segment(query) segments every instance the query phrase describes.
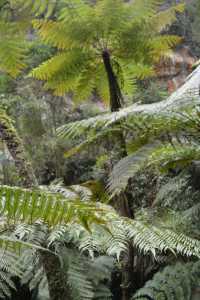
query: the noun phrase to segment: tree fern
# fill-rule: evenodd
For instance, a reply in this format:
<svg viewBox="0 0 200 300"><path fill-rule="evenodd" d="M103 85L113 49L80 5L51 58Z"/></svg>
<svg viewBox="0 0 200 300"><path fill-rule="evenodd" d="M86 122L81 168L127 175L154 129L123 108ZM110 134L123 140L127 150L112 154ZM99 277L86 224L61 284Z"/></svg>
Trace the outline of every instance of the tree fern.
<svg viewBox="0 0 200 300"><path fill-rule="evenodd" d="M92 133L95 138L95 132L99 132L99 130L106 130L110 127L112 127L116 124L126 122L127 118L131 118L134 123L134 118L138 119L138 115L149 116L155 120L166 116L164 123L165 122L171 120L172 122L172 117L170 117L170 114L188 107L199 104L199 99L198 95L199 89L199 76L200 68L198 68L189 76L184 85L175 92L167 99L159 103L143 105L134 104L126 108L121 109L119 112L107 113L102 114L98 116L64 125L58 129L58 134L63 138L76 139L86 133L89 139ZM183 120L179 114L178 119Z"/></svg>
<svg viewBox="0 0 200 300"><path fill-rule="evenodd" d="M184 256L195 256L199 257L200 253L200 248L199 241L188 237L180 232L173 231L167 224L159 222L155 223L142 221L138 219L132 220L119 218L112 210L107 216L108 217L107 228L100 226L90 226L90 232L78 224L74 225L70 225L55 228L49 236L49 242L51 246L59 242L63 243L72 243L78 247L83 253L89 253L93 257L98 253L116 257L119 261L123 253L128 252L129 243L131 243L138 248L140 252L151 255L156 259L161 254L178 253Z"/></svg>
<svg viewBox="0 0 200 300"><path fill-rule="evenodd" d="M158 26L158 19L156 19L156 14L161 1L149 0L151 1L137 1L125 3L120 0L115 1L111 0L105 0L92 3L85 1L75 1L77 2L66 1L66 5L58 12L58 17L55 21L47 20L35 20L33 24L43 42L57 48L58 50L56 55L33 70L30 75L38 79L46 81L45 87L54 91L58 96L72 91L78 100L86 100L96 89L102 99L108 102L108 94L110 98L109 84L105 64L105 55L108 54L114 72L119 82L119 86L127 94L131 94L134 88L134 78L146 78L155 74L154 65L156 59L166 54L173 46L179 42L179 38L175 36L170 36L160 35L160 29L174 21L174 16L176 11L181 11L181 6L174 7L162 13L167 18L162 18L162 25ZM132 88L127 89L127 74L129 74L129 81L132 80ZM162 51L158 51L160 46L162 46Z"/></svg>
<svg viewBox="0 0 200 300"><path fill-rule="evenodd" d="M53 244L57 252L66 262L68 266L68 281L73 285L74 281L78 287L74 296L78 299L83 297L87 299L92 299L97 297L100 286L107 295L109 297L109 292L106 288L98 285L100 284L98 272L100 272L95 268L90 275L90 269L93 263L84 257L89 254L92 259L100 254L105 254L116 257L120 262L123 255L127 250L130 242L141 251L146 254L152 255L156 260L161 253L167 255L170 253L178 253L184 256L200 256L200 248L199 241L189 238L183 234L174 232L165 226L165 224L155 226L150 223L139 220L131 220L119 218L111 208L109 215L109 231L101 226L92 225L89 231L79 224L71 224L55 227L50 233L48 239L50 248ZM82 250L82 255L77 258L75 250L65 249L67 245ZM60 255L63 250L65 255ZM93 279L97 274L97 280ZM19 232L23 232L22 227ZM104 279L106 275L102 274Z"/></svg>
<svg viewBox="0 0 200 300"><path fill-rule="evenodd" d="M40 244L45 243L51 249L57 249L58 253L60 248L73 244L85 254L89 253L92 258L98 254L105 254L116 257L120 261L123 254L127 251L129 243L133 243L134 247L138 247L141 252L151 255L156 259L160 253L166 254L171 253L178 253L184 256L200 256L200 248L199 241L190 238L181 233L177 233L160 224L155 225L146 221L144 222L138 219L132 220L125 218L119 217L113 208L100 203L95 209L98 218L100 212L97 207L103 212L106 223L101 225L90 224L90 231L84 222L79 222L80 212L76 222L68 219L66 225L57 223L57 226L54 218L53 224L42 217L42 209L39 218L51 224L51 231L45 224L41 223L31 225L25 224L17 225L17 217L21 222L20 213L17 214L17 204L15 207L15 223L16 229L13 234L17 236L19 243L23 243L26 245L33 244L36 250L40 250ZM79 280L80 291L83 290L83 293L86 293L86 298L92 298L94 295L93 285L88 284L92 279L85 277L84 271L80 264L76 265L72 264L71 275L68 272L68 280L75 280ZM11 199L16 197L8 195L11 189L6 187L2 187L1 195L7 191L3 199L4 200L3 215L7 216L7 210L9 213L9 219L11 224L13 212ZM23 195L24 191L18 189L18 199L20 199L19 192ZM36 197L36 191L31 191L32 198ZM31 196L26 189L26 200ZM63 196L56 198L62 203ZM37 192L40 198L44 192ZM9 208L6 204L6 199L9 199ZM51 194L46 194L49 200ZM86 213L88 218L88 204ZM8 241L3 236L2 240ZM53 197L58 197L55 193ZM12 188L14 191L16 188Z"/></svg>

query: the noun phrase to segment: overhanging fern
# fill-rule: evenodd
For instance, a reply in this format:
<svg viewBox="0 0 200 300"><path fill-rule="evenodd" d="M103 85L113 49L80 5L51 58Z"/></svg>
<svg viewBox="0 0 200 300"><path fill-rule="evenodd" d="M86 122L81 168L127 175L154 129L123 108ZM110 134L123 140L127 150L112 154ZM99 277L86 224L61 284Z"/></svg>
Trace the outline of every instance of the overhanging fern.
<svg viewBox="0 0 200 300"><path fill-rule="evenodd" d="M69 222L73 220L79 221L86 226L93 220L100 221L99 214L102 210L94 203L85 203L81 201L78 195L76 201L66 198L60 194L56 193L45 192L41 190L37 190L35 189L31 190L14 187L4 186L0 186L0 212L3 217L5 222L13 223L14 224L20 222L33 223L38 220L42 220L50 225L65 223Z"/></svg>

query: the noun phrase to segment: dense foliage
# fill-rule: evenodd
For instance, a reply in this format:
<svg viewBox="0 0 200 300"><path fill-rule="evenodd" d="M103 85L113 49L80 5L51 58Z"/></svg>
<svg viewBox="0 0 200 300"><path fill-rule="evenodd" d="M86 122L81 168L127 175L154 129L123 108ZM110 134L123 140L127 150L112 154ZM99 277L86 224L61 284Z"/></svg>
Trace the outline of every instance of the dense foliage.
<svg viewBox="0 0 200 300"><path fill-rule="evenodd" d="M182 1L140 0L131 1L115 0L44 0L0 0L0 229L0 299L67 300L113 299L132 300L136 299L195 300L199 298L200 271L200 243L199 239L200 225L200 188L199 183L200 169L199 68L188 78L182 88L169 97L166 83L159 79L160 74L158 68L174 57L173 51L186 44L198 59L199 43L198 31L199 13L199 0L187 1L185 7Z"/></svg>

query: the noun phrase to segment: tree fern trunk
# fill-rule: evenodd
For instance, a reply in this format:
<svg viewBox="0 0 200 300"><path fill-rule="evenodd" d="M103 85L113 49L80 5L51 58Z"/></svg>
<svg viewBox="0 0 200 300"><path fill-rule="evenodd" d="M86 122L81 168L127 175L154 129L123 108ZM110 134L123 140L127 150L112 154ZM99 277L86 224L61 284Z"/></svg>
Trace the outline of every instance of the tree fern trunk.
<svg viewBox="0 0 200 300"><path fill-rule="evenodd" d="M118 82L117 78L114 72L111 64L110 55L108 51L106 49L104 52L103 50L102 56L104 64L106 71L109 84L110 100L110 108L112 112L117 111L122 107L122 105L121 103L123 99L120 88Z"/></svg>
<svg viewBox="0 0 200 300"><path fill-rule="evenodd" d="M21 179L21 182L24 187L30 187L37 186L38 184L33 171L31 165L25 157L24 149L23 144L16 131L14 127L10 118L4 112L0 112L0 138L5 142L8 149L13 158L19 175ZM47 277L49 289L50 296L50 300L72 300L70 290L67 286L67 281L63 271L60 265L60 262L58 257L52 253L38 251Z"/></svg>
<svg viewBox="0 0 200 300"><path fill-rule="evenodd" d="M106 49L102 54L104 65L107 75L109 85L110 97L110 108L111 112L118 111L122 107L122 103L123 99L120 87L115 74L113 70L109 53ZM123 255L122 260L122 280L121 284L122 296L122 300L126 300L130 299L131 294L132 290L133 272L133 257L134 257L132 245L129 245L128 251ZM119 131L112 137L112 141L115 146L114 151L115 149L115 156L114 158L115 162L118 161L127 155L126 146L126 142L124 136L123 131ZM113 204L121 216L132 218L133 216L130 209L127 195L125 192L121 192L120 195L116 196L113 200Z"/></svg>
<svg viewBox="0 0 200 300"><path fill-rule="evenodd" d="M37 181L35 177L31 166L29 162L25 159L25 155L22 143L12 123L11 119L7 116L5 112L0 112L0 137L5 143L12 157L13 157L16 168L20 177L21 182L22 186L27 187L29 187L37 185Z"/></svg>
<svg viewBox="0 0 200 300"><path fill-rule="evenodd" d="M60 261L58 257L52 253L43 251L40 251L40 258L44 269L46 274L48 283L50 300L71 300L73 299L71 295L71 290L67 283L67 279L61 267Z"/></svg>

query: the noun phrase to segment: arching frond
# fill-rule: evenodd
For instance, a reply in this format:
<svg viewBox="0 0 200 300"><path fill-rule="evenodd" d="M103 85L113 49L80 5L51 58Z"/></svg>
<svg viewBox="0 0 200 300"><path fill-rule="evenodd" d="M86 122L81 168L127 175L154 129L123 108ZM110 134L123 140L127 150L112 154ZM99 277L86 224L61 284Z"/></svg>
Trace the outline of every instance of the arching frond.
<svg viewBox="0 0 200 300"><path fill-rule="evenodd" d="M108 189L111 196L112 197L117 194L118 194L122 193L120 192L125 189L128 183L129 178L133 177L140 169L145 168L148 166L144 163L146 163L150 154L155 151L156 147L158 147L158 144L153 143L155 144L148 144L142 147L137 151L132 154L129 155L118 162L114 167L109 177L108 185Z"/></svg>
<svg viewBox="0 0 200 300"><path fill-rule="evenodd" d="M185 145L183 146L179 144L171 145L173 144L166 144L162 146L148 143L139 150L132 154L124 158L115 165L109 179L108 187L111 195L119 194L123 190L125 189L128 183L129 178L133 177L138 171L147 168L153 167L157 167L161 171L165 171L165 172L178 166L181 167L185 167L189 165L192 161L200 159L200 150L199 146L195 145Z"/></svg>
<svg viewBox="0 0 200 300"><path fill-rule="evenodd" d="M179 253L185 256L189 256L193 255L199 257L200 253L199 245L199 241L188 237L181 233L177 233L164 227L151 225L147 223L145 224L136 220L125 220L113 219L110 228L110 233L107 231L103 231L100 227L93 230L90 236L86 231L78 242L82 251L87 251L91 254L97 252L104 253L115 256L120 260L121 254L127 251L131 242L135 248L136 246L141 253L154 255L152 256L156 258L159 253Z"/></svg>
<svg viewBox="0 0 200 300"><path fill-rule="evenodd" d="M51 225L59 224L68 222L78 220L87 227L90 222L95 219L100 221L99 214L102 209L98 209L96 203L87 203L81 202L79 197L77 197L76 201L70 199L65 198L63 195L56 193L45 192L41 190L30 190L18 188L17 187L1 186L0 189L0 196L1 212L4 217L4 222L15 223L20 222L24 222L33 223L38 220L41 220Z"/></svg>
<svg viewBox="0 0 200 300"><path fill-rule="evenodd" d="M160 35L157 24L153 25L157 11L161 2L156 0L151 0L129 1L126 3L120 0L105 0L93 2L83 1L66 1L66 5L57 13L58 17L54 21L50 20L34 20L33 25L43 42L57 48L59 54L70 50L71 56L77 48L81 54L86 51L91 54L85 57L85 64L77 64L77 74L70 83L73 87L74 93L79 100L89 97L93 92L97 90L102 99L107 101L108 91L108 81L102 56L105 49L110 53L111 62L119 83L123 83L129 76L129 82L137 78L143 79L154 75L154 65L155 57L159 59L175 45L179 42L179 38L175 36L166 36ZM39 75L46 69L45 73L48 77L48 65L52 70L52 65L56 64L57 58L57 54L48 61L31 72L31 76L47 81L47 86L53 90L57 95L63 95L69 92L70 88L64 88L67 84L66 72L62 69L70 69L71 64L63 60L62 65L56 65L57 73L60 77L59 80L49 81L48 78ZM126 84L120 84L121 90L128 95L132 95L133 90ZM168 17L166 24L170 24L169 16L173 19L175 8L167 12ZM88 65L94 68L99 64L103 69L91 71ZM126 66L130 65L131 59L131 67L128 72ZM159 47L162 49L159 53Z"/></svg>
<svg viewBox="0 0 200 300"><path fill-rule="evenodd" d="M155 62L159 62L161 58L167 58L172 53L171 49L176 45L181 42L181 38L177 36L173 35L164 35L161 37L157 37L150 39L152 40L148 43L151 50L151 52L153 59Z"/></svg>
<svg viewBox="0 0 200 300"><path fill-rule="evenodd" d="M166 145L152 153L148 159L149 163L149 165L154 165L164 171L177 166L181 166L183 167L188 165L194 160L199 160L200 156L200 150L199 146L195 145L184 145L184 147L180 145L176 145L174 146L170 145Z"/></svg>
<svg viewBox="0 0 200 300"><path fill-rule="evenodd" d="M51 16L55 9L58 2L59 1L53 0L55 1L47 0L33 0L35 1L29 0L25 0L27 1L21 0L11 0L9 1L12 9L18 10L24 12L24 11L29 13L30 15L30 12L36 16L45 15L47 18Z"/></svg>
<svg viewBox="0 0 200 300"><path fill-rule="evenodd" d="M178 4L173 6L173 5L168 8L169 9L159 11L154 18L154 16L153 15L152 20L153 26L156 26L157 30L160 31L164 30L167 26L171 25L176 19L176 15L177 13L181 13L184 11L184 7L185 7L184 3L180 3Z"/></svg>
<svg viewBox="0 0 200 300"><path fill-rule="evenodd" d="M33 22L33 26L37 31L40 36L41 39L46 43L51 46L57 47L59 49L66 49L64 50L70 49L72 45L71 45L67 39L67 32L66 28L62 23L53 21L51 20L34 20Z"/></svg>
<svg viewBox="0 0 200 300"><path fill-rule="evenodd" d="M163 112L167 115L168 111L170 114L183 108L189 107L200 103L199 100L200 68L199 66L189 77L183 86L175 92L167 99L159 103L150 104L144 105L139 105L135 104L123 109L118 112L101 114L101 115L84 120L71 123L64 125L58 129L58 133L61 137L65 138L74 139L80 137L84 134L88 133L89 136L92 129L93 133L95 129L97 132L98 130L107 129L108 127L127 119L128 117L132 117L136 116L136 118L138 114L149 116L155 116L154 120Z"/></svg>
<svg viewBox="0 0 200 300"><path fill-rule="evenodd" d="M19 73L25 66L24 60L25 56L25 51L26 47L25 46L24 33L16 22L7 22L1 19L0 24L0 71L6 72L10 74L10 75L14 77L18 75Z"/></svg>
<svg viewBox="0 0 200 300"><path fill-rule="evenodd" d="M57 1L43 0L29 0L25 1L21 0L10 0L5 2L0 11L1 15L0 30L0 71L6 72L15 78L26 66L25 62L27 46L26 32L30 27L31 20L33 16L46 15L47 18L52 14L57 4ZM13 21L12 12L15 11L15 21Z"/></svg>
<svg viewBox="0 0 200 300"><path fill-rule="evenodd" d="M92 197L92 192L90 189L85 186L81 185L74 185L66 187L63 186L58 184L56 185L52 184L46 189L52 192L60 193L61 194L66 198L71 200L75 200L79 199L84 202L90 201Z"/></svg>

